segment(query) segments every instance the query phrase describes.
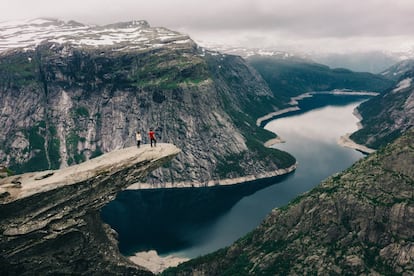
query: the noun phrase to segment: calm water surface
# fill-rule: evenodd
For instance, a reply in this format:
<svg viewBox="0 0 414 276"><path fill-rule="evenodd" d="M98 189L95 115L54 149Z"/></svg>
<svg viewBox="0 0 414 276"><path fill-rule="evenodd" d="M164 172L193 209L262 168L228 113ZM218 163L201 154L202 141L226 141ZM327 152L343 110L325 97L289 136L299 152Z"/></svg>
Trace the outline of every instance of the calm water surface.
<svg viewBox="0 0 414 276"><path fill-rule="evenodd" d="M154 249L161 255L174 255L193 258L229 245L239 238L255 228L273 208L283 206L298 195L310 190L329 176L347 168L364 155L354 150L345 148L337 144L338 137L357 130L357 119L351 113L362 100L356 100L343 106L329 106L309 111L305 113L277 119L268 123L265 128L277 134L287 142L273 146L295 156L299 164L296 172L284 178L281 182L263 185L265 188L258 190L236 188L217 190L178 190L124 192L119 195L117 199L103 210L103 219L120 233L120 249L125 255L138 251ZM133 205L151 197L152 201L137 206ZM141 210L147 205L154 206L158 204L159 208ZM220 206L220 208L210 209L214 206ZM150 214L148 210L156 212ZM146 215L152 218L145 219ZM155 216L159 219L154 222Z"/></svg>

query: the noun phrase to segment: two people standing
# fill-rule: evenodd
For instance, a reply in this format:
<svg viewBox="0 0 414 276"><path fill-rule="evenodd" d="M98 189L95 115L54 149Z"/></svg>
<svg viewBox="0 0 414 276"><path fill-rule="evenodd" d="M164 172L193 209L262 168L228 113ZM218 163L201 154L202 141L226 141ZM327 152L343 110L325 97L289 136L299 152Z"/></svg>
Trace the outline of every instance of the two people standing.
<svg viewBox="0 0 414 276"><path fill-rule="evenodd" d="M155 133L152 128L151 128L148 134L149 135L151 147L154 145L154 147L156 146L156 142ZM138 130L136 133L136 140L137 146L139 149L142 139L141 133Z"/></svg>

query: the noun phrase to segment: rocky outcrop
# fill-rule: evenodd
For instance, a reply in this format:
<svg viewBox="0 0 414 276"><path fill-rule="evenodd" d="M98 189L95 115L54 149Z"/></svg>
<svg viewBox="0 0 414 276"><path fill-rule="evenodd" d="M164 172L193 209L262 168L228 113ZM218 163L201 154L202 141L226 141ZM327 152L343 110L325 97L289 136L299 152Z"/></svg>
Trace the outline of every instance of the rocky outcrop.
<svg viewBox="0 0 414 276"><path fill-rule="evenodd" d="M353 141L375 149L385 145L398 137L408 129L414 126L414 67L412 61L402 63L404 72L399 71L400 77L395 86L390 89L383 94L361 104L356 110L362 118L361 123L362 128L350 136Z"/></svg>
<svg viewBox="0 0 414 276"><path fill-rule="evenodd" d="M407 59L393 65L387 69L382 72L381 75L391 80L398 81L402 77L409 71L411 71L414 66L414 60L412 59Z"/></svg>
<svg viewBox="0 0 414 276"><path fill-rule="evenodd" d="M273 210L258 228L229 247L212 254L185 263L174 269L167 270L164 275L307 275L311 274L326 275L413 275L414 271L414 150L414 130L409 130L406 134L393 143L361 160L345 171L328 179L314 189L291 202L288 206Z"/></svg>
<svg viewBox="0 0 414 276"><path fill-rule="evenodd" d="M32 34L33 38L24 49L10 48L0 53L0 162L16 172L23 172L62 168L83 162L106 152L133 145L136 130L143 132L144 143L148 142L146 132L153 127L159 141L175 143L183 152L167 167L160 168L146 182L160 185L185 181L199 183L259 174L289 167L295 163L295 159L287 153L264 147L263 143L276 135L256 126L256 118L276 109L278 101L258 74L239 57L224 55L200 48L187 36L162 28L153 28L141 21L94 28L77 24L68 26L60 21L51 25L32 26L27 32L40 27L41 32ZM4 35L11 42L10 32L16 28L5 30ZM39 45L29 43L39 41L38 36L44 40Z"/></svg>
<svg viewBox="0 0 414 276"><path fill-rule="evenodd" d="M170 144L158 144L157 147L144 146L138 149L135 147L114 151L78 165L59 170L53 170L23 174L0 179L0 275L153 275L149 271L132 263L120 255L117 245L116 233L100 220L100 209L114 198L117 193L133 183L142 179L152 170L168 162L179 153L179 149Z"/></svg>

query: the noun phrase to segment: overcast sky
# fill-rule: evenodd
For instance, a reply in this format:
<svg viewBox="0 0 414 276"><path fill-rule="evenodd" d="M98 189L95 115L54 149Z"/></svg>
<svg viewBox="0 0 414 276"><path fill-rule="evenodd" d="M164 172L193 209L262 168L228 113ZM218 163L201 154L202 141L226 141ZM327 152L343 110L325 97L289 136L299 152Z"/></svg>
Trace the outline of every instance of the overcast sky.
<svg viewBox="0 0 414 276"><path fill-rule="evenodd" d="M51 17L67 20L71 19L84 23L103 24L136 19L145 19L153 26L163 26L186 33L197 40L230 44L235 46L266 47L282 50L307 51L348 51L371 50L406 51L414 49L414 0L218 0L35 0L1 0L0 21L46 17Z"/></svg>

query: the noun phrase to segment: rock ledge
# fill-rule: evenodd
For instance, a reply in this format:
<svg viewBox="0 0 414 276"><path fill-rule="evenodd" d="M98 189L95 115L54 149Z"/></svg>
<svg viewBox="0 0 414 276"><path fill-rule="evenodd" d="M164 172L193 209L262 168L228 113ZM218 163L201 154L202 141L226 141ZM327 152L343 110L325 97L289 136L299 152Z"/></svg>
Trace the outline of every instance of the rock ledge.
<svg viewBox="0 0 414 276"><path fill-rule="evenodd" d="M100 208L113 199L116 193L145 177L149 172L175 157L181 151L172 144L160 144L153 148L146 145L139 149L132 147L114 151L78 165L60 170L29 173L0 179L0 264L0 275L52 275L61 274L94 275L98 270L101 275L151 275L152 273L135 265L118 252L116 233L108 226L102 223L100 216Z"/></svg>

